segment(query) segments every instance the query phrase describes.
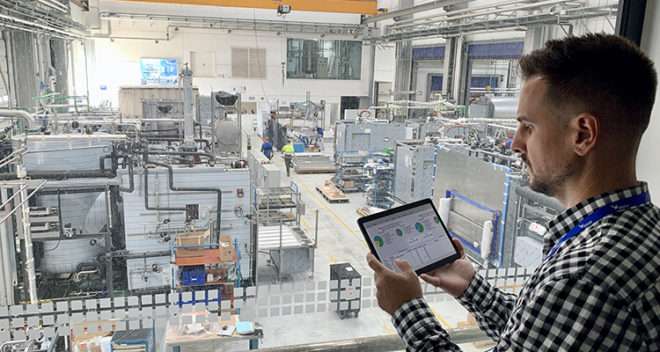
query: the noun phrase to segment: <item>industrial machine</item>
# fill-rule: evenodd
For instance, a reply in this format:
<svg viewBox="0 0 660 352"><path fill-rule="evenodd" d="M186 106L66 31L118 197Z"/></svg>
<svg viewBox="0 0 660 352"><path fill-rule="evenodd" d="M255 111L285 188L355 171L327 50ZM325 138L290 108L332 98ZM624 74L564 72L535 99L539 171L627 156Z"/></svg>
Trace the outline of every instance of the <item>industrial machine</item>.
<svg viewBox="0 0 660 352"><path fill-rule="evenodd" d="M473 99L473 100L468 107L468 117L473 118L509 119L515 118L517 114L518 97L512 96L501 96L483 95Z"/></svg>
<svg viewBox="0 0 660 352"><path fill-rule="evenodd" d="M258 130L262 130L265 137L269 137L275 148L280 149L290 140L304 145L306 151L314 152L319 151L322 147L323 138L325 126L325 113L326 103L322 100L318 103L311 101L311 94L308 90L306 94L306 99L302 102L292 102L288 104L281 105L277 101L276 107L270 109L274 114L271 116L257 115Z"/></svg>
<svg viewBox="0 0 660 352"><path fill-rule="evenodd" d="M402 202L407 203L426 198L431 198L433 195L433 182L435 169L436 145L432 143L426 143L422 140L403 140L397 142L395 149L395 174L394 178L393 195Z"/></svg>
<svg viewBox="0 0 660 352"><path fill-rule="evenodd" d="M211 126L202 126L198 121L198 94L192 86L192 72L184 66L179 88L151 87L123 88L120 93L122 117L111 114L63 114L40 130L32 129L6 135L2 143L6 152L1 167L0 194L3 204L0 249L0 304L11 304L69 297L98 298L149 292L179 292L197 286L213 284L227 289L252 283L256 276L256 231L251 216L252 183L246 161L240 159L240 148L229 151L213 147ZM26 126L33 126L32 119L26 118ZM217 103L232 106L223 98ZM230 97L236 106L237 97Z"/></svg>
<svg viewBox="0 0 660 352"><path fill-rule="evenodd" d="M463 243L467 253L474 261L488 267L510 267L514 266L533 267L541 262L545 224L563 209L557 201L529 189L520 169L502 164L501 159L508 158L503 155L491 160L492 152L488 152L488 158L484 159L477 150L460 147L454 148L438 148L436 156L436 172L434 180L434 198L450 232Z"/></svg>

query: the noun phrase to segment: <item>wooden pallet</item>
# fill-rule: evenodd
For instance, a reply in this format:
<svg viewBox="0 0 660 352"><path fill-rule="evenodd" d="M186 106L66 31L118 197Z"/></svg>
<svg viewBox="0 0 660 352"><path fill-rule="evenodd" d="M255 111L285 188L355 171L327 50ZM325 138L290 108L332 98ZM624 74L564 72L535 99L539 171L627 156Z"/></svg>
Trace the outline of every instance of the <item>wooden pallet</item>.
<svg viewBox="0 0 660 352"><path fill-rule="evenodd" d="M333 174L336 172L336 168L332 167L332 168L328 167L325 167L321 168L293 168L297 175L298 174Z"/></svg>
<svg viewBox="0 0 660 352"><path fill-rule="evenodd" d="M364 217L370 215L371 215L371 213L368 207L361 207L356 210L357 214L361 216L359 217Z"/></svg>
<svg viewBox="0 0 660 352"><path fill-rule="evenodd" d="M325 185L316 187L316 190L330 203L348 203L349 199L344 195L344 193L331 183L326 183Z"/></svg>

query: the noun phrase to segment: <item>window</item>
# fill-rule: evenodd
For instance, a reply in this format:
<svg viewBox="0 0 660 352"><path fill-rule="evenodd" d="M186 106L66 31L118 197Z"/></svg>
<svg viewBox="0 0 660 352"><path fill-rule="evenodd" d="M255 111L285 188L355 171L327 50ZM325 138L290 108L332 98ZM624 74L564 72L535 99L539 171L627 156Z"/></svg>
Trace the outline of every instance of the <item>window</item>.
<svg viewBox="0 0 660 352"><path fill-rule="evenodd" d="M258 48L238 48L232 47L232 77L237 78L266 79L266 50Z"/></svg>
<svg viewBox="0 0 660 352"><path fill-rule="evenodd" d="M318 40L288 39L287 54L287 78L292 79L326 79L357 80L361 79L362 43L359 41L329 40Z"/></svg>

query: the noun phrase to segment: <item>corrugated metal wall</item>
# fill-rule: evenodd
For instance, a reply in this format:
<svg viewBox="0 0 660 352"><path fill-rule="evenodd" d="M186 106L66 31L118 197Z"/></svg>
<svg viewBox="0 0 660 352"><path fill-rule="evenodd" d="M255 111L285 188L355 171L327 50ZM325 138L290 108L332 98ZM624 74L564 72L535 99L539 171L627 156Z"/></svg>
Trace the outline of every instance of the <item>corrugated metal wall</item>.
<svg viewBox="0 0 660 352"><path fill-rule="evenodd" d="M39 80L35 75L39 71L35 53L36 45L35 35L27 32L12 32L12 42L13 40L12 54L14 65L14 75L13 80L16 90L17 106L23 108L28 108L32 110L35 104L33 98L38 95Z"/></svg>

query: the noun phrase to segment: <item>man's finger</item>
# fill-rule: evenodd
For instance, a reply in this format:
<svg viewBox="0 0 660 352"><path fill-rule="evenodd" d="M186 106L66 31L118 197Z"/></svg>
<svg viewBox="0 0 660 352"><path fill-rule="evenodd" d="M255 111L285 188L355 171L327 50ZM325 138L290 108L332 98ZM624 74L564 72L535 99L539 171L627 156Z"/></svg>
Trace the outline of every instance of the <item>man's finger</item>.
<svg viewBox="0 0 660 352"><path fill-rule="evenodd" d="M426 282L434 286L441 286L443 282L440 278L426 274L422 274L420 277Z"/></svg>
<svg viewBox="0 0 660 352"><path fill-rule="evenodd" d="M388 269L371 253L370 252L367 256L367 262L369 266L374 272L379 273L383 272L384 271Z"/></svg>
<svg viewBox="0 0 660 352"><path fill-rule="evenodd" d="M409 273L413 271L411 266L407 261L399 259L396 259L395 261L395 265L403 272Z"/></svg>
<svg viewBox="0 0 660 352"><path fill-rule="evenodd" d="M459 254L461 258L465 257L465 251L463 246L459 239L455 238L451 240L452 241Z"/></svg>

